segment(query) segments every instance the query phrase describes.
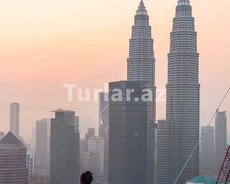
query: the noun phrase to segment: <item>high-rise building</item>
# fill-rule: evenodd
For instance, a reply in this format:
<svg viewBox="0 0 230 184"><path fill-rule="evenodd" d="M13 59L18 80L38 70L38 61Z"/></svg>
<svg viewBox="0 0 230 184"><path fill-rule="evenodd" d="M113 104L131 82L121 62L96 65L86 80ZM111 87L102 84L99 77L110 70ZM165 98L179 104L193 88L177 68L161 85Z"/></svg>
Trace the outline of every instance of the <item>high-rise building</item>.
<svg viewBox="0 0 230 184"><path fill-rule="evenodd" d="M50 129L50 127L49 129L50 124L48 119L44 119L36 121L36 172L40 173L49 175L49 167L50 157L49 153L50 145L49 147L50 137L50 132L49 134Z"/></svg>
<svg viewBox="0 0 230 184"><path fill-rule="evenodd" d="M111 184L146 184L147 182L147 102L141 100L142 91L149 86L145 82L135 81L120 81L118 82L113 82L109 83L109 100L110 98L109 107L109 168L108 183ZM127 91L131 90L132 89L135 91L130 96ZM115 93L120 90L119 94Z"/></svg>
<svg viewBox="0 0 230 184"><path fill-rule="evenodd" d="M197 32L195 31L194 20L192 13L192 8L189 0L179 0L176 9L176 15L173 21L173 29L170 35L171 38L170 43L170 52L168 55L168 77L167 92L166 119L169 123L169 142L163 143L162 145L158 144L160 150L162 146L169 145L168 157L169 161L168 165L170 173L162 172L157 174L157 181L161 183L161 180L166 180L172 183L180 176L176 184L183 184L199 174L199 145L197 148L181 174L180 173L189 157L199 141L199 132L200 100L199 68L199 55L197 51ZM158 160L161 160L161 154L158 154ZM160 166L162 163L158 161L157 165ZM160 134L159 137L163 137Z"/></svg>
<svg viewBox="0 0 230 184"><path fill-rule="evenodd" d="M166 184L173 183L171 182L169 177L164 177L168 175L171 173L169 166L170 160L169 153L170 155L170 126L169 124L170 122L166 120L160 120L158 121L157 138L157 155L158 155L157 159L157 163L156 170L157 170L156 181L157 184Z"/></svg>
<svg viewBox="0 0 230 184"><path fill-rule="evenodd" d="M36 152L36 126L33 126L31 130L32 130L31 133L31 149L35 154Z"/></svg>
<svg viewBox="0 0 230 184"><path fill-rule="evenodd" d="M104 174L104 141L101 137L95 136L93 137L91 137L88 142L88 150L89 154L91 154L92 156L92 154L96 155L96 160L95 158L96 165L95 163L96 167L94 168L94 172L93 172L95 176L103 176Z"/></svg>
<svg viewBox="0 0 230 184"><path fill-rule="evenodd" d="M200 175L203 176L213 176L214 174L214 127L208 126L201 128L201 135L202 137L200 145Z"/></svg>
<svg viewBox="0 0 230 184"><path fill-rule="evenodd" d="M157 129L156 122L156 100L155 102L156 97L155 76L155 61L153 45L154 42L151 35L151 27L149 24L149 17L146 9L144 5L143 0L141 1L135 16L134 26L132 28L132 35L130 41L129 53L129 57L127 61L128 69L127 67L128 79L130 81L148 81L149 87L152 91L152 102L149 102L148 107L148 164L147 168L148 176L148 184L153 184L155 180L155 176L156 170L155 171L156 151L156 127Z"/></svg>
<svg viewBox="0 0 230 184"><path fill-rule="evenodd" d="M96 132L95 128L88 128L88 132L86 134L86 140L88 141L90 138L95 136L95 132Z"/></svg>
<svg viewBox="0 0 230 184"><path fill-rule="evenodd" d="M108 123L109 113L109 108L108 93L101 93L103 92L99 93L99 135L102 137L104 137L105 132L108 128L109 122Z"/></svg>
<svg viewBox="0 0 230 184"><path fill-rule="evenodd" d="M19 115L20 111L20 104L18 103L11 103L10 106L10 131L18 137L19 137L19 123L20 113Z"/></svg>
<svg viewBox="0 0 230 184"><path fill-rule="evenodd" d="M4 137L5 133L4 132L0 132L0 140Z"/></svg>
<svg viewBox="0 0 230 184"><path fill-rule="evenodd" d="M86 152L84 149L80 151L80 168L81 172L85 172L85 171L89 170L93 173L94 177L94 181L98 181L99 180L104 182L105 180L106 182L104 175L104 141L101 137L97 136L93 136L92 138L91 136L87 142L88 144L87 146L88 148Z"/></svg>
<svg viewBox="0 0 230 184"><path fill-rule="evenodd" d="M26 163L28 170L29 176L29 180L33 175L34 177L35 171L35 154L29 149L27 149Z"/></svg>
<svg viewBox="0 0 230 184"><path fill-rule="evenodd" d="M108 141L109 121L109 108L108 93L99 93L99 135L104 141L104 174L107 179L108 176Z"/></svg>
<svg viewBox="0 0 230 184"><path fill-rule="evenodd" d="M80 151L84 152L87 151L88 151L88 141L85 139L81 139L80 142Z"/></svg>
<svg viewBox="0 0 230 184"><path fill-rule="evenodd" d="M28 184L28 170L26 164L26 154L27 150L26 147L13 133L9 132L8 134L3 137L0 141L0 184Z"/></svg>
<svg viewBox="0 0 230 184"><path fill-rule="evenodd" d="M72 184L77 184L79 181L79 124L79 118L75 116L75 111L67 111L59 109L55 111L55 118L51 119L51 133L50 156L50 161L51 159L50 168L50 184L61 184L65 183Z"/></svg>
<svg viewBox="0 0 230 184"><path fill-rule="evenodd" d="M226 112L222 112L218 111L216 114L215 123L215 170L216 168L215 174L218 174L219 171L223 160L223 158L227 148L227 121Z"/></svg>

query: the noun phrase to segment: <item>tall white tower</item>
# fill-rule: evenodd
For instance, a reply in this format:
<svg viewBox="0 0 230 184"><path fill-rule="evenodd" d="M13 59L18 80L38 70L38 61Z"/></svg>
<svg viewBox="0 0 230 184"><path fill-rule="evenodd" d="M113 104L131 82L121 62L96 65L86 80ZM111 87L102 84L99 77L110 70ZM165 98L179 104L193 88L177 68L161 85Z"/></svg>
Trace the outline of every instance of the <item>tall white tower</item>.
<svg viewBox="0 0 230 184"><path fill-rule="evenodd" d="M215 120L215 174L218 174L219 171L223 160L223 156L226 151L227 147L227 118L226 113L224 110L223 112L217 111L216 117Z"/></svg>
<svg viewBox="0 0 230 184"><path fill-rule="evenodd" d="M167 130L160 130L159 132L169 132L169 137L167 142L163 139L162 135L157 136L162 139L161 144L159 144L158 155L160 161L157 163L158 169L157 179L159 184L163 180L172 183L176 180L190 155L193 151L199 140L200 98L199 69L199 55L197 51L197 32L195 31L194 20L192 13L192 8L189 0L179 0L176 9L176 15L173 20L173 29L170 35L170 52L168 55L168 74L166 118L169 126L161 126ZM183 184L199 174L199 147L198 147L183 171L177 183L178 184ZM168 153L168 157L169 163L165 163L162 157L161 151ZM161 169L163 164L167 164L168 173ZM170 147L164 147L168 145Z"/></svg>
<svg viewBox="0 0 230 184"><path fill-rule="evenodd" d="M148 164L147 168L148 176L147 183L153 184L155 180L155 176L156 146L156 102L155 72L155 63L154 50L153 46L154 40L152 39L151 28L149 24L149 17L146 9L144 5L143 0L141 1L135 16L134 26L132 28L132 35L130 40L129 53L129 57L127 61L128 69L127 67L128 81L144 81L148 82L149 87L152 92L152 102L149 102L148 107L148 127L147 156Z"/></svg>
<svg viewBox="0 0 230 184"><path fill-rule="evenodd" d="M167 110L166 117L169 122L170 120L170 129L171 135L170 139L171 143L170 157L171 165L172 173L171 171L172 181L175 180L199 140L199 125L200 103L199 65L199 55L197 51L197 32L195 31L194 20L192 16L192 9L189 0L179 0L176 9L176 15L173 21L173 30L171 33L170 48L170 52L168 56L168 73L167 96ZM180 178L177 184L183 183L187 180L199 175L199 148L198 148L191 159Z"/></svg>
<svg viewBox="0 0 230 184"><path fill-rule="evenodd" d="M18 137L19 135L19 126L20 110L20 104L18 103L11 103L10 106L10 131L15 135Z"/></svg>

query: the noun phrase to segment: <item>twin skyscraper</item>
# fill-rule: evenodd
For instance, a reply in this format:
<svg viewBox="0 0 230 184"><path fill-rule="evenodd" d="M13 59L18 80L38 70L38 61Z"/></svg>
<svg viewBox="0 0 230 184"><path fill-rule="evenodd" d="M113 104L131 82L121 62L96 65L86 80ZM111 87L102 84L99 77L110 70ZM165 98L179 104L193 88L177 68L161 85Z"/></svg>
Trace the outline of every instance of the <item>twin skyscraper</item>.
<svg viewBox="0 0 230 184"><path fill-rule="evenodd" d="M197 34L194 27L194 19L192 16L192 8L189 0L179 0L176 9L176 15L173 20L173 29L170 35L170 51L168 55L168 81L166 86L167 90L166 120L156 121L156 98L155 71L154 42L152 38L148 15L143 0L141 1L135 16L135 20L130 41L129 57L127 61L127 65L128 81L112 82L109 87L110 89L109 94L112 98L112 91L117 88L124 92L123 99L118 102L110 102L109 107L109 172L108 183L111 184L156 184L170 184L176 182L178 184L183 184L194 177L199 175L199 145L186 166L184 165L199 141L200 92L199 75L199 55L197 51ZM141 90L147 87L152 90L152 100L146 103L135 100L140 98ZM127 95L125 91L131 87L137 90L131 97L131 101L125 101Z"/></svg>

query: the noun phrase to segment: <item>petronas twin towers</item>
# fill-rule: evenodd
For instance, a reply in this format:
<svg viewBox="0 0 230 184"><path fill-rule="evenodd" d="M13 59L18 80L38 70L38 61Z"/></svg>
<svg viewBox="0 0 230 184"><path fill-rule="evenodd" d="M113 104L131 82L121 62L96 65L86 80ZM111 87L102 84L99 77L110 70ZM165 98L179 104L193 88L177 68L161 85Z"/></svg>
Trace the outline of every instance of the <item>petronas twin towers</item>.
<svg viewBox="0 0 230 184"><path fill-rule="evenodd" d="M199 103L200 99L199 70L199 55L197 52L197 34L194 27L194 19L192 16L192 9L189 0L179 0L176 9L176 15L173 21L173 31L171 32L170 47L170 52L168 55L168 72L167 95L167 99L166 120L160 120L157 127L156 120L156 101L155 72L155 62L153 44L153 40L151 34L151 27L149 24L149 18L143 0L141 0L140 4L136 13L134 26L132 28L132 36L130 40L130 48L128 61L128 81L148 81L149 87L153 92L153 101L148 105L147 158L147 184L169 184L173 183L177 180L176 184L184 184L188 180L199 174L199 150L197 148L186 166L185 164L193 150L199 140Z"/></svg>
<svg viewBox="0 0 230 184"><path fill-rule="evenodd" d="M153 40L151 34L151 27L149 24L149 17L143 2L142 0L135 15L135 22L132 28L132 37L130 40L130 46L129 57L127 61L128 62L127 66L128 70L128 81L147 81L149 86L153 93L153 101L148 105L147 130L147 179L148 183L152 183L155 178L155 171L154 173L156 162L156 126L156 104L155 99L156 95L155 78L155 62L153 44Z"/></svg>

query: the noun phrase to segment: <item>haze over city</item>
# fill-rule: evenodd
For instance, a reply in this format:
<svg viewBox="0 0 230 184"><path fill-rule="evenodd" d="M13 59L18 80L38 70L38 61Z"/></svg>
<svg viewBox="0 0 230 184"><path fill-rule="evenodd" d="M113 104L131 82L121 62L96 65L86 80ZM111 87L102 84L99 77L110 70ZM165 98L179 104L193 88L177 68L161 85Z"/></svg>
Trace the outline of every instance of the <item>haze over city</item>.
<svg viewBox="0 0 230 184"><path fill-rule="evenodd" d="M52 110L59 108L75 110L80 117L80 128L83 133L89 126L98 127L98 115L97 102L78 102L75 97L71 103L67 101L67 91L62 84L71 83L76 84L83 90L87 88L91 89L104 88L104 83L125 79L129 44L128 40L131 36L131 27L133 23L133 16L140 0L120 0L112 1L105 0L95 1L83 0L85 1L73 0L64 1L60 0L45 1L27 0L20 1L0 1L0 21L1 25L0 34L0 61L1 65L0 90L0 114L1 120L0 129L6 132L9 130L9 106L11 102L19 102L21 106L20 131L28 140L31 136L31 130L36 120L42 117L53 117ZM230 43L229 8L230 4L228 0L219 1L197 0L191 0L198 36L198 51L200 55L201 112L201 125L207 125L219 102L230 85L230 57L229 53ZM165 89L167 74L167 55L169 51L169 38L172 27L172 17L174 17L177 0L145 0L145 4L148 10L152 32L155 41L154 46L156 62L156 85L158 89ZM157 102L157 119L165 119L165 102ZM230 98L228 97L220 110L226 110L230 118Z"/></svg>
<svg viewBox="0 0 230 184"><path fill-rule="evenodd" d="M230 2L226 0L222 2L199 0L122 0L81 1L77 0L28 0L16 1L2 0L0 4L0 62L1 66L0 89L0 184L146 184L228 184L230 180L230 128L228 124L230 115L230 72L229 56L230 41L229 10Z"/></svg>

